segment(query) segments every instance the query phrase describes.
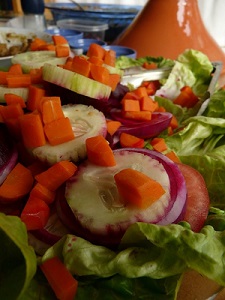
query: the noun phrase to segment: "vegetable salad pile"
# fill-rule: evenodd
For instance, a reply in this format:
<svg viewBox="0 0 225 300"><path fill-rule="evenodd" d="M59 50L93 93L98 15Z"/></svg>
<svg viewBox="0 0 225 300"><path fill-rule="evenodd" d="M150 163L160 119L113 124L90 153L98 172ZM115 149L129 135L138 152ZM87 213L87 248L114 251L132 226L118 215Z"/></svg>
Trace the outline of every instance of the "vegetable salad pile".
<svg viewBox="0 0 225 300"><path fill-rule="evenodd" d="M224 250L225 198L224 184L225 172L225 89L217 87L203 116L196 116L212 77L213 65L203 53L188 49L175 60L147 57L132 59L125 57L116 58L114 54L94 45L85 56L69 58L68 47L61 39L54 55L63 58L61 64L42 61L43 67L24 62L19 63L19 56L14 56L14 64L7 70L0 71L0 155L0 232L1 238L0 299L7 299L126 299L179 299L179 289L184 271L192 269L221 285L225 286ZM125 67L142 66L147 69L172 68L168 78L152 81L144 81L137 89L130 84L124 86L120 83ZM46 49L35 48L36 56L47 51L52 54L52 45L41 45Z"/></svg>

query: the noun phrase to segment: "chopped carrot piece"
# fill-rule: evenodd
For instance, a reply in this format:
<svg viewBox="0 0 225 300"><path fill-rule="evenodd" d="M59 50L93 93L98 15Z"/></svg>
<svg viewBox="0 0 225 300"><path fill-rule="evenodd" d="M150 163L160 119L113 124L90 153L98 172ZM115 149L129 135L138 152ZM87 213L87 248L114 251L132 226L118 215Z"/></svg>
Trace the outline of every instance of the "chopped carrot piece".
<svg viewBox="0 0 225 300"><path fill-rule="evenodd" d="M166 112L166 109L164 107L160 106L159 106L156 111L159 112Z"/></svg>
<svg viewBox="0 0 225 300"><path fill-rule="evenodd" d="M139 98L141 98L147 96L148 96L146 88L144 86L140 86L133 91Z"/></svg>
<svg viewBox="0 0 225 300"><path fill-rule="evenodd" d="M25 108L26 106L26 104L24 100L21 96L15 94L9 93L5 94L4 93L4 98L6 102L7 105L18 103L21 105L21 108Z"/></svg>
<svg viewBox="0 0 225 300"><path fill-rule="evenodd" d="M129 133L122 132L119 139L120 141L120 145L125 148L129 147L142 148L144 147L144 143L145 143L144 139L137 137L133 135L127 134Z"/></svg>
<svg viewBox="0 0 225 300"><path fill-rule="evenodd" d="M29 90L27 102L27 109L31 111L35 111L36 110L40 111L41 104L42 98L45 94L46 93L45 89L43 89L39 87L32 85L29 88Z"/></svg>
<svg viewBox="0 0 225 300"><path fill-rule="evenodd" d="M108 141L102 136L100 135L92 137L88 138L87 137L86 144L87 156L90 162L97 165L104 166L115 166L116 164L115 158L112 150L109 145Z"/></svg>
<svg viewBox="0 0 225 300"><path fill-rule="evenodd" d="M19 118L19 120L21 131L23 141L26 148L32 148L41 146L45 145L46 141L42 121L39 113L27 113L29 114L25 114Z"/></svg>
<svg viewBox="0 0 225 300"><path fill-rule="evenodd" d="M48 189L48 188L37 182L30 192L30 196L36 198L40 199L47 203L48 204L52 204L55 199L55 195L56 195L55 191L52 191Z"/></svg>
<svg viewBox="0 0 225 300"><path fill-rule="evenodd" d="M31 78L31 84L42 84L43 82L42 72L42 68L38 68L40 69L31 69L29 73Z"/></svg>
<svg viewBox="0 0 225 300"><path fill-rule="evenodd" d="M113 92L115 90L117 86L120 81L121 78L119 74L109 74L109 81L107 85L109 85L111 88Z"/></svg>
<svg viewBox="0 0 225 300"><path fill-rule="evenodd" d="M107 132L111 135L113 135L118 129L122 124L120 123L122 122L110 120L107 120Z"/></svg>
<svg viewBox="0 0 225 300"><path fill-rule="evenodd" d="M40 268L44 274L56 296L57 299L64 300L74 300L77 292L78 282L71 274L66 267L57 256L54 257L49 259L43 262L40 266Z"/></svg>
<svg viewBox="0 0 225 300"><path fill-rule="evenodd" d="M171 128L174 129L178 128L178 122L177 118L173 115L170 123Z"/></svg>
<svg viewBox="0 0 225 300"><path fill-rule="evenodd" d="M20 75L23 74L22 68L21 64L12 64L9 68L9 73L14 74Z"/></svg>
<svg viewBox="0 0 225 300"><path fill-rule="evenodd" d="M68 57L70 54L70 48L67 46L59 44L60 45L56 45L55 49L56 57Z"/></svg>
<svg viewBox="0 0 225 300"><path fill-rule="evenodd" d="M4 121L8 121L6 120L12 118L17 118L23 115L24 113L24 112L20 104L18 103L13 104L4 106L1 107L1 115Z"/></svg>
<svg viewBox="0 0 225 300"><path fill-rule="evenodd" d="M44 125L44 131L47 137L48 141L51 145L56 145L64 143L72 140L75 138L74 134L70 121L68 117L62 117L62 118L54 120L51 122Z"/></svg>
<svg viewBox="0 0 225 300"><path fill-rule="evenodd" d="M192 87L187 86L183 86L185 87L181 88L180 94L173 100L173 103L181 106L184 107L190 108L194 106L199 101L198 97L194 94L191 88Z"/></svg>
<svg viewBox="0 0 225 300"><path fill-rule="evenodd" d="M104 63L110 66L115 67L116 59L116 52L113 50L112 49L105 51L104 62Z"/></svg>
<svg viewBox="0 0 225 300"><path fill-rule="evenodd" d="M44 124L46 124L64 117L64 114L62 109L60 97L44 97L42 98L41 109L42 119Z"/></svg>
<svg viewBox="0 0 225 300"><path fill-rule="evenodd" d="M124 99L122 103L122 105L123 111L128 112L140 112L140 105L139 101L130 99Z"/></svg>
<svg viewBox="0 0 225 300"><path fill-rule="evenodd" d="M106 50L100 45L96 44L97 43L92 43L89 47L88 52L87 50L87 55L88 57L95 56L103 60L104 60Z"/></svg>
<svg viewBox="0 0 225 300"><path fill-rule="evenodd" d="M50 215L50 209L48 205L42 199L36 198L30 195L21 213L20 217L22 222L24 222L28 231L30 230L34 230L41 229L46 225Z"/></svg>
<svg viewBox="0 0 225 300"><path fill-rule="evenodd" d="M92 56L88 58L88 61L93 64L98 65L103 65L103 61L104 63L103 59L100 58L96 56Z"/></svg>
<svg viewBox="0 0 225 300"><path fill-rule="evenodd" d="M20 163L17 163L16 165L8 175L5 180L0 187L0 200L5 202L8 203L14 202L20 199L21 199L29 193L32 188L34 180L34 179L31 172L24 166Z"/></svg>
<svg viewBox="0 0 225 300"><path fill-rule="evenodd" d="M50 167L45 171L36 175L35 178L37 181L51 191L55 191L65 182L76 173L77 167L76 165L69 161L61 161L56 163Z"/></svg>
<svg viewBox="0 0 225 300"><path fill-rule="evenodd" d="M36 51L40 49L40 46L45 45L48 43L44 40L40 38L37 37L33 39L30 45L30 50L32 51Z"/></svg>
<svg viewBox="0 0 225 300"><path fill-rule="evenodd" d="M164 139L162 138L153 138L151 142L149 143L152 145L153 149L159 152L163 152L163 151L167 150L167 146Z"/></svg>
<svg viewBox="0 0 225 300"><path fill-rule="evenodd" d="M123 97L121 101L123 102L123 100L128 99L139 100L139 96L137 95L133 92L127 92Z"/></svg>
<svg viewBox="0 0 225 300"><path fill-rule="evenodd" d="M1 71L0 72L0 85L7 85L7 80L6 79L9 74L9 72Z"/></svg>
<svg viewBox="0 0 225 300"><path fill-rule="evenodd" d="M126 111L122 112L124 118L140 121L147 121L151 120L152 116L152 112L148 111L134 111L132 112L128 111L124 112Z"/></svg>
<svg viewBox="0 0 225 300"><path fill-rule="evenodd" d="M127 168L122 170L114 175L114 177L121 200L128 204L135 206L141 209L145 209L159 199L165 192L165 191L161 184L143 173L138 171L131 168Z"/></svg>
<svg viewBox="0 0 225 300"><path fill-rule="evenodd" d="M57 45L61 45L68 44L68 43L67 39L63 36L59 35L53 35L52 38L54 44Z"/></svg>
<svg viewBox="0 0 225 300"><path fill-rule="evenodd" d="M149 111L153 112L157 110L158 108L158 102L154 101L151 97L147 96L143 96L145 97L141 97L140 101L139 99L140 105L140 109L144 111Z"/></svg>
<svg viewBox="0 0 225 300"><path fill-rule="evenodd" d="M156 69L157 69L157 64L152 62L151 63L145 62L144 62L142 66L144 68L149 70Z"/></svg>
<svg viewBox="0 0 225 300"><path fill-rule="evenodd" d="M72 69L73 71L86 77L88 77L90 76L91 64L88 60L83 57L79 56L74 56L72 63Z"/></svg>
<svg viewBox="0 0 225 300"><path fill-rule="evenodd" d="M10 88L27 87L31 85L31 78L29 74L11 74L13 75L9 75L6 77L7 85Z"/></svg>
<svg viewBox="0 0 225 300"><path fill-rule="evenodd" d="M108 69L102 66L98 66L98 65L91 64L90 73L90 77L97 81L102 83L106 85L110 84L109 83L110 74Z"/></svg>
<svg viewBox="0 0 225 300"><path fill-rule="evenodd" d="M166 156L174 162L176 163L180 163L181 162L179 158L174 151L171 151L165 154L165 156Z"/></svg>

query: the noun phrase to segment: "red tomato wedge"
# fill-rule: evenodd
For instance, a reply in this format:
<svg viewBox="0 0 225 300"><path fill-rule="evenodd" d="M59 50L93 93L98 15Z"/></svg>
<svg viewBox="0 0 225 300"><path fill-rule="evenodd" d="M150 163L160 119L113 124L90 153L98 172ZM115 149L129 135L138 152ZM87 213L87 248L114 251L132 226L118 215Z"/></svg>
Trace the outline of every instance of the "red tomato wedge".
<svg viewBox="0 0 225 300"><path fill-rule="evenodd" d="M181 163L177 163L177 164L185 179L187 188L187 204L185 213L184 217L184 221L186 221L190 224L192 231L198 232L201 230L208 215L209 208L210 202L208 191L203 177L198 171L190 166Z"/></svg>

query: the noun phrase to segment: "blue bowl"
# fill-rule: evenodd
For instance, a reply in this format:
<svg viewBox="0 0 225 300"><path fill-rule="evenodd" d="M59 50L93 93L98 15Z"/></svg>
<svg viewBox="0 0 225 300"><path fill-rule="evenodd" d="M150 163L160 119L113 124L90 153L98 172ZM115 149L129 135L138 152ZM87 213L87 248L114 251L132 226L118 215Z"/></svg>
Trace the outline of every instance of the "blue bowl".
<svg viewBox="0 0 225 300"><path fill-rule="evenodd" d="M84 12L79 10L79 9L76 5L72 3L59 2L57 3L46 3L44 8L48 8L51 12L53 16L55 23L60 20L64 19L73 18L78 18L82 20L86 19L86 20L90 19L98 21L104 23L108 23L109 27L105 34L105 41L111 42L126 28L127 28L136 16L141 10L144 7L140 5L126 5L112 4L90 3L79 3L85 8Z"/></svg>
<svg viewBox="0 0 225 300"><path fill-rule="evenodd" d="M71 51L75 54L86 54L90 45L93 43L94 43L98 44L102 46L106 45L106 43L104 41L95 39L76 39L70 38L69 37L68 42L71 48Z"/></svg>
<svg viewBox="0 0 225 300"><path fill-rule="evenodd" d="M106 49L106 50L110 50L110 49L115 51L116 53L116 57L122 56L126 56L131 58L135 58L137 57L137 53L134 49L122 46L112 45L106 45L102 47Z"/></svg>
<svg viewBox="0 0 225 300"><path fill-rule="evenodd" d="M82 39L83 37L83 32L77 31L78 30L68 29L63 29L59 28L55 27L57 28L47 29L46 32L52 35L61 35L65 37L66 39L71 38L78 39Z"/></svg>

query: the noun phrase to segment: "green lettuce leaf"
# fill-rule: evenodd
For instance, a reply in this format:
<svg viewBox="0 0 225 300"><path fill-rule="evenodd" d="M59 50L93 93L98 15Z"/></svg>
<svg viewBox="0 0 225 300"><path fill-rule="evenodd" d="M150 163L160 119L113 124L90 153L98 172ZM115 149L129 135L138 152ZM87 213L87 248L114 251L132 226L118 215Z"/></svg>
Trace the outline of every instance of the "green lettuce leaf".
<svg viewBox="0 0 225 300"><path fill-rule="evenodd" d="M43 261L58 254L72 274L78 278L79 284L78 299L86 299L85 296L100 294L109 287L113 289L108 294L108 299L125 299L130 295L136 295L135 290L140 290L137 297L131 299L147 299L143 296L148 294L147 285L152 293L164 295L164 299L176 299L177 290L178 290L182 273L188 269L192 269L209 278L221 285L225 285L225 232L215 231L212 226L205 226L200 233L195 233L191 231L187 224L183 222L182 224L175 224L164 226L142 223L136 223L130 226L126 232L122 240L118 251L114 251L101 246L94 245L87 241L73 235L68 235L63 238L48 250L42 258ZM143 295L141 291L144 286ZM127 297L123 298L122 293ZM101 299L97 297L93 299ZM154 299L161 299L156 297Z"/></svg>
<svg viewBox="0 0 225 300"><path fill-rule="evenodd" d="M213 118L202 116L196 116L188 119L184 122L185 128L171 136L166 136L165 140L168 147L168 151L172 150L176 152L182 162L191 166L198 170L204 177L208 189L212 207L213 205L223 209L225 208L225 187L224 183L225 173L225 119L219 118Z"/></svg>
<svg viewBox="0 0 225 300"><path fill-rule="evenodd" d="M18 217L14 216L7 216L1 213L0 214L0 238L1 242L0 253L0 299L19 299L28 286L31 280L36 272L37 262L35 253L32 247L29 246L28 243L27 231L25 225Z"/></svg>

